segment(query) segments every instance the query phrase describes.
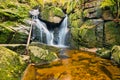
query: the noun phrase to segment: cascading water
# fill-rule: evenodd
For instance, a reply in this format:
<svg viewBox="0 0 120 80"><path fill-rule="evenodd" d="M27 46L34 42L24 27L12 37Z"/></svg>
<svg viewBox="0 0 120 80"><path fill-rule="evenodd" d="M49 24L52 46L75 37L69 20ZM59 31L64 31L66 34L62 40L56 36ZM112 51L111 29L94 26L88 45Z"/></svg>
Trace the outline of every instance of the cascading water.
<svg viewBox="0 0 120 80"><path fill-rule="evenodd" d="M53 36L53 32L49 31L47 28L46 24L41 21L38 19L34 19L35 23L36 21L36 27L41 31L39 31L41 36L40 37L42 43L43 32L46 36L46 43L49 45L53 45L53 38L54 40Z"/></svg>
<svg viewBox="0 0 120 80"><path fill-rule="evenodd" d="M65 42L66 35L68 32L68 27L67 29L68 25L68 21L67 23L68 19L68 16L66 15L61 25L60 26L59 35L58 33L59 38L58 45L60 46L64 46Z"/></svg>
<svg viewBox="0 0 120 80"><path fill-rule="evenodd" d="M33 19L37 28L38 30L39 28L39 39L41 40L38 40L42 43L45 43L49 45L60 47L66 47L65 43L65 39L68 32L68 27L67 29L68 26L68 22L67 24L68 18L68 16L66 15L63 21L60 26L58 26L59 29L57 33L55 33L54 29L52 30L48 30L48 29L45 23L38 19L38 13L39 14L38 10L34 10L29 13L32 14L33 18ZM44 34L46 38L42 38L44 37ZM35 14L36 12L37 14ZM56 35L58 36L55 36ZM56 40L58 41L55 41Z"/></svg>

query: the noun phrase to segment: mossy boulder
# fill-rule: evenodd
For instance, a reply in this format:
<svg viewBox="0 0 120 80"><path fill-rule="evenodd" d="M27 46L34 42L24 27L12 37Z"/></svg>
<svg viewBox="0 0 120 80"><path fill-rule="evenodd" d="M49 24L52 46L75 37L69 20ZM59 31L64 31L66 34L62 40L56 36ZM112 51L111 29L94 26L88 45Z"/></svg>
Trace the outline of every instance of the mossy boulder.
<svg viewBox="0 0 120 80"><path fill-rule="evenodd" d="M61 21L61 17L62 19L65 15L61 8L52 6L45 6L43 10L42 10L40 15L42 19L50 22L59 23Z"/></svg>
<svg viewBox="0 0 120 80"><path fill-rule="evenodd" d="M111 21L107 22L105 24L105 35L106 41L105 39L106 44L104 45L108 46L119 45L120 43L120 27L118 26L117 25L115 22Z"/></svg>
<svg viewBox="0 0 120 80"><path fill-rule="evenodd" d="M7 43L8 41L8 39L11 35L12 34L14 33L10 30L5 28L4 26L0 25L0 43Z"/></svg>
<svg viewBox="0 0 120 80"><path fill-rule="evenodd" d="M103 45L103 26L104 24L102 19L91 19L93 20L88 20L83 23L80 27L72 27L71 30L71 36L73 40L72 42L75 41L76 43L76 44L88 47L102 47Z"/></svg>
<svg viewBox="0 0 120 80"><path fill-rule="evenodd" d="M27 41L27 36L29 35L23 32L15 31L13 30L9 27L3 26L5 25L0 25L0 43L3 44L12 43L17 44L18 42L18 44L22 43L26 43Z"/></svg>
<svg viewBox="0 0 120 80"><path fill-rule="evenodd" d="M112 56L111 57L116 63L120 64L120 46L115 45L114 47L113 45L111 52L112 52Z"/></svg>
<svg viewBox="0 0 120 80"><path fill-rule="evenodd" d="M50 52L47 50L45 50L37 46L29 46L30 54L31 62L34 63L41 64L39 63L45 62L49 62L54 60L58 58L56 54L54 52Z"/></svg>
<svg viewBox="0 0 120 80"><path fill-rule="evenodd" d="M0 80L20 80L21 76L21 75L23 72L25 68L25 63L23 62L21 57L16 53L4 47L0 47L0 77L1 75Z"/></svg>
<svg viewBox="0 0 120 80"><path fill-rule="evenodd" d="M84 45L88 47L92 47L96 46L97 41L96 40L95 30L95 26L94 25L90 26L87 26L86 24L82 26L81 27L79 32L80 38L79 36L80 44L83 45Z"/></svg>
<svg viewBox="0 0 120 80"><path fill-rule="evenodd" d="M101 48L97 50L96 53L97 55L101 57L106 59L110 59L111 57L111 50L108 50L104 48Z"/></svg>

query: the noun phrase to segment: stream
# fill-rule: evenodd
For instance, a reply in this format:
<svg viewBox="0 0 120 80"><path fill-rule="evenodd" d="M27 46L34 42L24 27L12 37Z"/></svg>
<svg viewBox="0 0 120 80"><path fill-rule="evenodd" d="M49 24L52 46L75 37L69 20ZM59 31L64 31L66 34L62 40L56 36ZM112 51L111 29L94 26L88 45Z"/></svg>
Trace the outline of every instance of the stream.
<svg viewBox="0 0 120 80"><path fill-rule="evenodd" d="M64 50L63 48L59 54L59 58L61 59L52 62L49 64L38 65L30 64L25 71L25 73L22 80L120 80L120 68L116 65L113 64L111 60L103 59L97 56L95 53L82 51L76 50Z"/></svg>

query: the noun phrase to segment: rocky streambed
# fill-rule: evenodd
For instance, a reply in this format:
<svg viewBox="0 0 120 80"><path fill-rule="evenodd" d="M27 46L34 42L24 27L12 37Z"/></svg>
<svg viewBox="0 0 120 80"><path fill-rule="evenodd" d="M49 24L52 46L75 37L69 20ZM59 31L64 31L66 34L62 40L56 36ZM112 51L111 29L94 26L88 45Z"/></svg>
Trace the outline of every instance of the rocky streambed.
<svg viewBox="0 0 120 80"><path fill-rule="evenodd" d="M59 60L54 61L48 64L39 65L31 64L27 67L23 76L22 80L119 80L120 78L120 67L116 65L113 64L111 60L103 59L99 57L94 53L92 52L88 52L76 50L61 50L61 52L59 54Z"/></svg>

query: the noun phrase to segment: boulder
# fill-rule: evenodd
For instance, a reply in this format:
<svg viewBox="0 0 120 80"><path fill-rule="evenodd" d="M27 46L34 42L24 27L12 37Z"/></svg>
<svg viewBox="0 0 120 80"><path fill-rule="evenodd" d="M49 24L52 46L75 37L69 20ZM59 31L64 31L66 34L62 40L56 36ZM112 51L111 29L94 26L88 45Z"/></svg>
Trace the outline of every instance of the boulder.
<svg viewBox="0 0 120 80"><path fill-rule="evenodd" d="M60 22L65 15L63 11L61 11L63 10L58 7L50 6L45 6L40 15L41 17L41 19L51 22L56 23L60 23Z"/></svg>
<svg viewBox="0 0 120 80"><path fill-rule="evenodd" d="M106 46L119 45L120 43L120 27L118 26L117 28L117 24L115 22L111 21L107 22L105 24L105 44Z"/></svg>
<svg viewBox="0 0 120 80"><path fill-rule="evenodd" d="M56 54L54 52L50 52L47 50L45 50L37 46L29 46L30 54L30 58L32 63L38 63L39 64L43 62L49 62L54 60L58 58Z"/></svg>
<svg viewBox="0 0 120 80"><path fill-rule="evenodd" d="M112 52L112 56L111 57L116 63L120 64L120 46L115 45L114 47L113 45L111 52Z"/></svg>
<svg viewBox="0 0 120 80"><path fill-rule="evenodd" d="M93 20L88 20L79 28L72 28L71 31L71 35L73 36L71 36L73 40L72 41L72 45L74 43L75 44L84 46L89 47L99 47L97 46L102 47L103 45L103 20L101 19L91 19Z"/></svg>
<svg viewBox="0 0 120 80"><path fill-rule="evenodd" d="M21 75L23 72L25 68L26 67L24 62L23 62L21 57L16 53L15 52L8 49L4 47L0 47L0 77L1 75L0 80L19 80L21 76Z"/></svg>

